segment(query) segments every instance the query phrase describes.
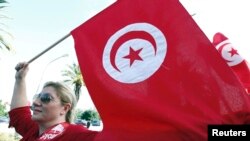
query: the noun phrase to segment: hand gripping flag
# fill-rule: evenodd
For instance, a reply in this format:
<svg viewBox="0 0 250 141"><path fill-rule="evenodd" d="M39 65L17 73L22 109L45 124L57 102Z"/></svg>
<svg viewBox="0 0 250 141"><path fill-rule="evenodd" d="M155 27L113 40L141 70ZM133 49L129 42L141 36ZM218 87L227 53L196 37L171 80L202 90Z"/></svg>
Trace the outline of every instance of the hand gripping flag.
<svg viewBox="0 0 250 141"><path fill-rule="evenodd" d="M238 52L233 46L230 42L228 38L224 35L221 33L219 32L215 34L213 38L213 43L216 48L226 62L232 69L237 76L238 77L245 88L248 94L250 94L250 68L248 63L247 60L243 59Z"/></svg>
<svg viewBox="0 0 250 141"><path fill-rule="evenodd" d="M207 140L207 128L208 124L241 124L249 122L248 118L248 113L250 112L248 99L243 88L238 80L230 69L225 63L211 43L181 4L175 0L119 0L92 18L75 29L71 32L75 42L75 49L80 66L87 88L96 107L103 121L104 126L103 131L96 136L95 141L202 141Z"/></svg>

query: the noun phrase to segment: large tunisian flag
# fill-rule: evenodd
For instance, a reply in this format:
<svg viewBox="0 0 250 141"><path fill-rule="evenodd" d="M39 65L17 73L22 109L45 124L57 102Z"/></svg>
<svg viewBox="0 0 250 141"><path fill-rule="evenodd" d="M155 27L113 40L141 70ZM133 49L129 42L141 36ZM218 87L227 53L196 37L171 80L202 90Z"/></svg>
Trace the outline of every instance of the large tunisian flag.
<svg viewBox="0 0 250 141"><path fill-rule="evenodd" d="M248 62L246 61L248 60L243 59L238 52L233 46L230 42L228 38L223 34L219 32L215 34L213 38L213 43L221 55L222 57L232 69L240 80L243 85L245 88L248 94L250 94L250 67Z"/></svg>
<svg viewBox="0 0 250 141"><path fill-rule="evenodd" d="M204 34L181 4L176 0L119 0L112 5L81 25L72 32L75 43L75 48L82 73L87 87L95 105L102 118L104 125L103 131L97 135L95 140L110 141L178 141L182 140L191 141L202 141L207 139L207 124L240 124L248 122L247 115L250 111L248 99L244 89L233 73Z"/></svg>

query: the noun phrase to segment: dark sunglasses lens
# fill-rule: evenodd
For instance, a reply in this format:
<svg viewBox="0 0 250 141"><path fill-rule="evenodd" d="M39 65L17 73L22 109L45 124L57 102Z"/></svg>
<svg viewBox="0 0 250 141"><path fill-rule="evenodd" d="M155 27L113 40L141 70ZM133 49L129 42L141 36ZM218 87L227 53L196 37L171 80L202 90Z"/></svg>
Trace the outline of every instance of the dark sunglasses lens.
<svg viewBox="0 0 250 141"><path fill-rule="evenodd" d="M51 95L47 93L43 94L41 94L40 97L41 102L45 103L49 103L52 99Z"/></svg>

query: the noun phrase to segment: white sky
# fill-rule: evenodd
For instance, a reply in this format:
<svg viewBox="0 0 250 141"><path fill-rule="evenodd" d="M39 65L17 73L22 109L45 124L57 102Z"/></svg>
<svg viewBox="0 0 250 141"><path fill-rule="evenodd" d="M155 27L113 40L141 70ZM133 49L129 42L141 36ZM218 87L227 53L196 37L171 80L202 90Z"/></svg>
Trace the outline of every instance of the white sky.
<svg viewBox="0 0 250 141"><path fill-rule="evenodd" d="M91 17L96 13L115 1L116 0L33 0L9 0L9 7L5 9L4 14L12 19L1 21L2 22L9 26L4 28L15 37L10 41L16 50L16 54L10 54L6 52L0 51L0 91L1 89L0 99L9 102L11 97L14 83L15 65L20 61L27 61L42 51L75 28ZM250 5L247 0L181 0L182 3L191 14L195 13L194 19L210 40L216 32L221 32L228 37L231 42L238 51L245 59L250 60L250 49L248 46L248 39L250 31L250 22L248 18L250 11ZM46 80L59 80L63 79L60 75L66 64L71 64L77 61L74 50L74 45L72 36L61 43L41 57L31 63L29 73L27 77L28 95L31 99L32 95L37 92L38 86L43 84ZM78 107L85 109L94 108L94 107L85 87ZM69 57L61 57L60 56L68 53ZM56 61L53 60L60 57Z"/></svg>

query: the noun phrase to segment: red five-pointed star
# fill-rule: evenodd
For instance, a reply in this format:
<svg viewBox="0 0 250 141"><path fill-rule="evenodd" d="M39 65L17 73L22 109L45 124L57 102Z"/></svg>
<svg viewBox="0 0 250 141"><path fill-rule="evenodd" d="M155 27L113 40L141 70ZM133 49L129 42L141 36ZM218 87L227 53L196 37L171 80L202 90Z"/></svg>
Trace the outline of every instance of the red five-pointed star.
<svg viewBox="0 0 250 141"><path fill-rule="evenodd" d="M132 64L133 64L135 60L139 60L142 61L143 60L139 55L139 54L143 48L139 49L135 51L134 49L130 47L129 54L123 57L123 58L130 59L130 66L132 66Z"/></svg>
<svg viewBox="0 0 250 141"><path fill-rule="evenodd" d="M231 57L235 55L236 53L238 55L237 49L236 51L234 48L231 48L231 51L228 52L231 53Z"/></svg>

